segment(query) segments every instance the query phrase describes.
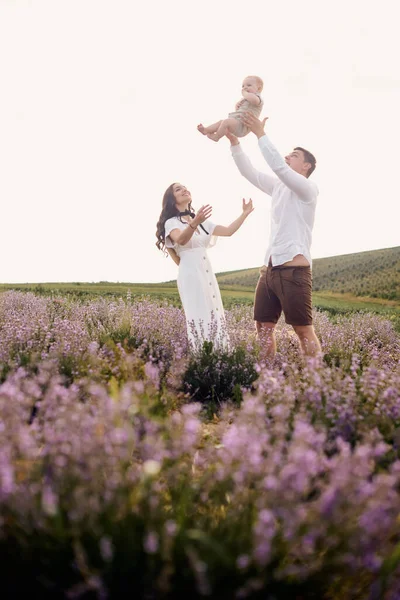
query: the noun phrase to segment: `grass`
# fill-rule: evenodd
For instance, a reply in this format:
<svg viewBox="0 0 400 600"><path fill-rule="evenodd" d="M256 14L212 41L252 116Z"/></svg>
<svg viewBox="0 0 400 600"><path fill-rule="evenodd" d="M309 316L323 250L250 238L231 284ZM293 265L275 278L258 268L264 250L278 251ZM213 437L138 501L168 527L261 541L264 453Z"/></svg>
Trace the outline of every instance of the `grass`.
<svg viewBox="0 0 400 600"><path fill-rule="evenodd" d="M180 303L178 291L175 283L157 284L111 283L107 282L95 283L77 283L0 284L0 292L8 290L27 291L45 295L68 295L78 298L87 298L99 296L114 297L126 297L128 293L133 297L147 296L170 299L175 303ZM313 302L316 307L334 312L369 311L383 314L394 315L400 317L400 302L391 300L367 297L358 297L348 293L344 294L327 291L319 291L313 293ZM254 299L254 287L239 287L221 284L221 294L225 304L230 305L237 303L252 303Z"/></svg>
<svg viewBox="0 0 400 600"><path fill-rule="evenodd" d="M366 311L381 314L394 321L396 326L400 331L400 247L397 247L318 259L313 262L313 303L316 308L335 314L341 314L358 311ZM102 281L95 283L72 282L68 283L40 283L0 284L0 291L10 290L27 291L45 295L67 295L77 299L86 299L99 296L112 297L125 297L129 294L134 298L149 296L159 299L167 299L179 306L180 302L176 281L160 283L118 283ZM229 308L234 304L253 304L255 287L259 276L259 267L243 270L220 273L217 276L225 308Z"/></svg>

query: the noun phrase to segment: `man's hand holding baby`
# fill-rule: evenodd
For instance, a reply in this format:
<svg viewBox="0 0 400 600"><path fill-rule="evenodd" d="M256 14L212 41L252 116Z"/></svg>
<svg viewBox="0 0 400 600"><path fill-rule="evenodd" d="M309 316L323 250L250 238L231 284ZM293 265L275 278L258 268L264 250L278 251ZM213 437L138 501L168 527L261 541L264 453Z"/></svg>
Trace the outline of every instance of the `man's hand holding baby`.
<svg viewBox="0 0 400 600"><path fill-rule="evenodd" d="M257 76L247 76L242 83L242 97L235 105L235 111L228 113L228 117L220 120L206 127L201 122L197 127L199 132L213 141L218 142L221 137L225 136L227 132L232 133L237 137L243 137L249 133L249 129L244 124L241 118L241 114L247 111L251 112L259 116L263 106L263 101L260 95L263 88L263 82L261 78Z"/></svg>
<svg viewBox="0 0 400 600"><path fill-rule="evenodd" d="M259 138L265 135L265 131L264 130L266 121L269 119L266 116L262 121L257 118L252 112L247 111L240 116L240 118L245 125Z"/></svg>
<svg viewBox="0 0 400 600"><path fill-rule="evenodd" d="M240 142L239 141L238 137L236 136L228 130L225 134L225 135L230 142L231 144L231 146L239 145Z"/></svg>

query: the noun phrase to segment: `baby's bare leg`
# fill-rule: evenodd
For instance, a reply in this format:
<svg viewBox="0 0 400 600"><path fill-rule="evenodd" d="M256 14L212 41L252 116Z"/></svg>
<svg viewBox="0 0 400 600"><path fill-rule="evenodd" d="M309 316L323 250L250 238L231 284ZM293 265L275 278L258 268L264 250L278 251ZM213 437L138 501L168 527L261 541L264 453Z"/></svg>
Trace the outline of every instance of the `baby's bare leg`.
<svg viewBox="0 0 400 600"><path fill-rule="evenodd" d="M198 131L204 135L216 133L222 122L221 120L219 121L206 127L205 127L201 124L200 123L197 127Z"/></svg>
<svg viewBox="0 0 400 600"><path fill-rule="evenodd" d="M222 120L216 132L214 133L211 132L206 134L208 138L216 142L224 136L228 130L235 135L236 134L239 123L236 119L232 118L227 118L229 119Z"/></svg>

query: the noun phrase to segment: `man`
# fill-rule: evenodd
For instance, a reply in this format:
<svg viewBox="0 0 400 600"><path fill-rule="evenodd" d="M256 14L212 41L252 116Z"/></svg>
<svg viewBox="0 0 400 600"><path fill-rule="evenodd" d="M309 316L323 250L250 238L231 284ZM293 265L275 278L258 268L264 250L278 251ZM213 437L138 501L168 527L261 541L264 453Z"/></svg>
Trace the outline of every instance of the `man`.
<svg viewBox="0 0 400 600"><path fill-rule="evenodd" d="M315 157L305 149L297 147L283 159L264 132L266 119L261 121L251 113L246 113L242 118L244 122L257 137L260 150L276 177L257 171L241 148L238 138L230 133L225 134L231 143L231 151L235 162L241 174L262 191L271 196L271 234L270 243L265 256L265 264L261 271L255 294L254 317L259 338L265 341L265 358L272 358L276 352L275 327L282 311L288 324L292 325L299 339L303 353L308 356L316 356L321 354L321 347L314 330L312 318L312 294L311 257L310 250L318 190L316 184L308 179L316 165Z"/></svg>

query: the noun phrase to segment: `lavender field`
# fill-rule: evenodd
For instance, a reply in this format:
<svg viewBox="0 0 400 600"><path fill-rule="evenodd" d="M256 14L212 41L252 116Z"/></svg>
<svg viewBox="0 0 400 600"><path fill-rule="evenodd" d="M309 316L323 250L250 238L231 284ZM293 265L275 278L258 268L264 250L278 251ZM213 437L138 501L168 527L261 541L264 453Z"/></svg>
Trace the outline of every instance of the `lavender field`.
<svg viewBox="0 0 400 600"><path fill-rule="evenodd" d="M39 593L40 598L204 598L258 598L268 600L399 600L400 588L400 336L390 321L369 313L331 318L324 312L315 312L315 325L325 355L322 363L302 360L295 335L283 322L277 328L278 355L272 364L262 364L249 306L236 306L227 311L227 324L232 345L229 352L217 351L208 343L195 354L188 352L184 317L180 308L156 300L75 300L13 291L0 293L0 559L4 597Z"/></svg>

